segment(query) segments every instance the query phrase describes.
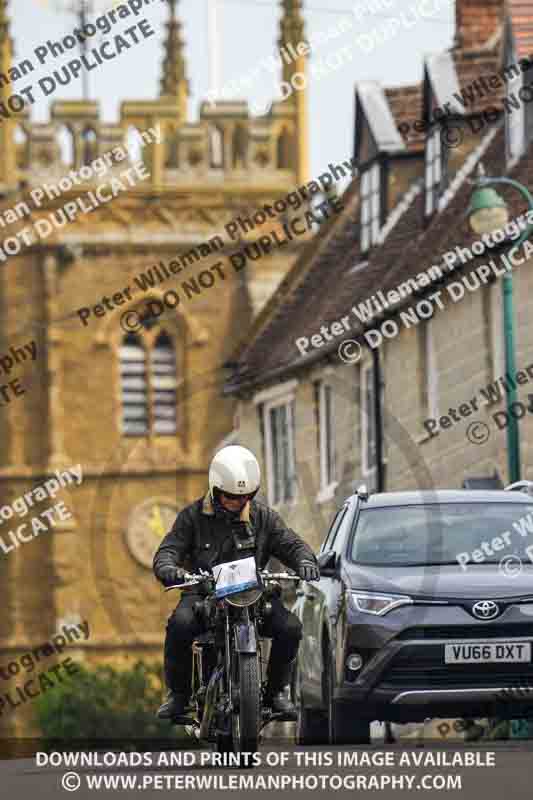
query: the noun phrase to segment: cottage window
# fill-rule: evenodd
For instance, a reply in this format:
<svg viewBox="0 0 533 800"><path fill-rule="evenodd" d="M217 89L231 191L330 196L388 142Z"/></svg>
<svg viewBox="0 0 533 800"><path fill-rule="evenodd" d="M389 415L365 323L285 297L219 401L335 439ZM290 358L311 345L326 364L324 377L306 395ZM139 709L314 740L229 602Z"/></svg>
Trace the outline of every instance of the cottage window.
<svg viewBox="0 0 533 800"><path fill-rule="evenodd" d="M436 210L442 183L442 156L441 133L440 126L436 125L428 135L426 142L425 161L425 212L428 217Z"/></svg>
<svg viewBox="0 0 533 800"><path fill-rule="evenodd" d="M507 84L506 91L505 107L506 113L504 114L505 122L507 161L509 165L513 164L523 154L525 147L525 112L524 103L519 94L523 84L523 74L515 64L516 69L512 71L512 76Z"/></svg>
<svg viewBox="0 0 533 800"><path fill-rule="evenodd" d="M320 481L321 494L327 492L331 487L335 485L336 477L336 456L334 430L334 403L332 386L322 380L319 385L318 393L319 409L318 407L319 427Z"/></svg>
<svg viewBox="0 0 533 800"><path fill-rule="evenodd" d="M362 173L361 180L361 248L362 252L367 252L372 245L377 243L379 235L381 218L380 173L380 165L376 163Z"/></svg>
<svg viewBox="0 0 533 800"><path fill-rule="evenodd" d="M294 400L275 401L265 404L264 410L266 445L266 452L269 502L274 506L292 501L295 497L295 482L294 423Z"/></svg>

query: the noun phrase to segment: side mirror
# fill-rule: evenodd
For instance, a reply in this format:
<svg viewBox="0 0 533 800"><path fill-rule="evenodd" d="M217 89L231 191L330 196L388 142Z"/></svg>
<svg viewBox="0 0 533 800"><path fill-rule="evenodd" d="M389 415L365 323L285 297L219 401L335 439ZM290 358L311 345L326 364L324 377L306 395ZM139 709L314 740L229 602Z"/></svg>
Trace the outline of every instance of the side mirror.
<svg viewBox="0 0 533 800"><path fill-rule="evenodd" d="M336 573L336 565L337 557L335 551L331 550L319 555L318 560L319 569L322 577L334 577Z"/></svg>

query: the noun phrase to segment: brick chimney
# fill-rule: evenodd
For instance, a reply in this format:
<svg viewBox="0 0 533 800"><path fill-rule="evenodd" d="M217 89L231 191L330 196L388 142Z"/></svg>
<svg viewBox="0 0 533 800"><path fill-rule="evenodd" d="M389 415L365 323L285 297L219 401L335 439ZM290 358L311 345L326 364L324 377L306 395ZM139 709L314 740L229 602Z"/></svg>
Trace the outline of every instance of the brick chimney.
<svg viewBox="0 0 533 800"><path fill-rule="evenodd" d="M456 0L456 31L454 44L455 48L466 51L476 51L484 49L503 24L505 16L505 0Z"/></svg>

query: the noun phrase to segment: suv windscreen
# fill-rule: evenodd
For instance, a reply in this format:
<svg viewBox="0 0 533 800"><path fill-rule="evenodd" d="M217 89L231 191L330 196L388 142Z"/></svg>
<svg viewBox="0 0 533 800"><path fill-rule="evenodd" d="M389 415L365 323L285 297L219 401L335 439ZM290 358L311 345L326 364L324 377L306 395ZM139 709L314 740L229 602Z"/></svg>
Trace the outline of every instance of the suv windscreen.
<svg viewBox="0 0 533 800"><path fill-rule="evenodd" d="M438 504L400 506L361 510L351 545L350 559L358 564L380 566L394 566L460 563L465 560L465 553L469 554L469 565L475 563L499 563L504 555L513 553L527 562L533 561L533 505L508 503L446 503ZM473 551L478 551L482 554L474 558ZM531 547L531 558L525 550Z"/></svg>

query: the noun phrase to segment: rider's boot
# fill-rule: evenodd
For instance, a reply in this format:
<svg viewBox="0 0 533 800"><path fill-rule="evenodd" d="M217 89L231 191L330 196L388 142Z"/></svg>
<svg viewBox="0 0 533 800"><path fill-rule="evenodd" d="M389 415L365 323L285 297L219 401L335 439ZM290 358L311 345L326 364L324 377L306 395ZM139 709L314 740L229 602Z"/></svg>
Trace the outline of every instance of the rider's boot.
<svg viewBox="0 0 533 800"><path fill-rule="evenodd" d="M274 713L278 713L293 717L296 713L296 708L288 696L287 687L290 681L294 661L287 663L277 663L273 664L271 659L268 666L267 675L267 685L265 690L264 705L270 707Z"/></svg>
<svg viewBox="0 0 533 800"><path fill-rule="evenodd" d="M187 659L187 653L183 652L181 657L177 659L167 634L165 645L164 661L165 683L169 688L166 701L162 704L157 712L157 717L161 719L169 719L186 715L186 711L191 694L191 667L192 655Z"/></svg>
<svg viewBox="0 0 533 800"><path fill-rule="evenodd" d="M169 690L167 694L167 699L160 707L157 712L157 717L161 719L170 719L177 717L184 716L185 714L188 703L188 696L177 691Z"/></svg>

